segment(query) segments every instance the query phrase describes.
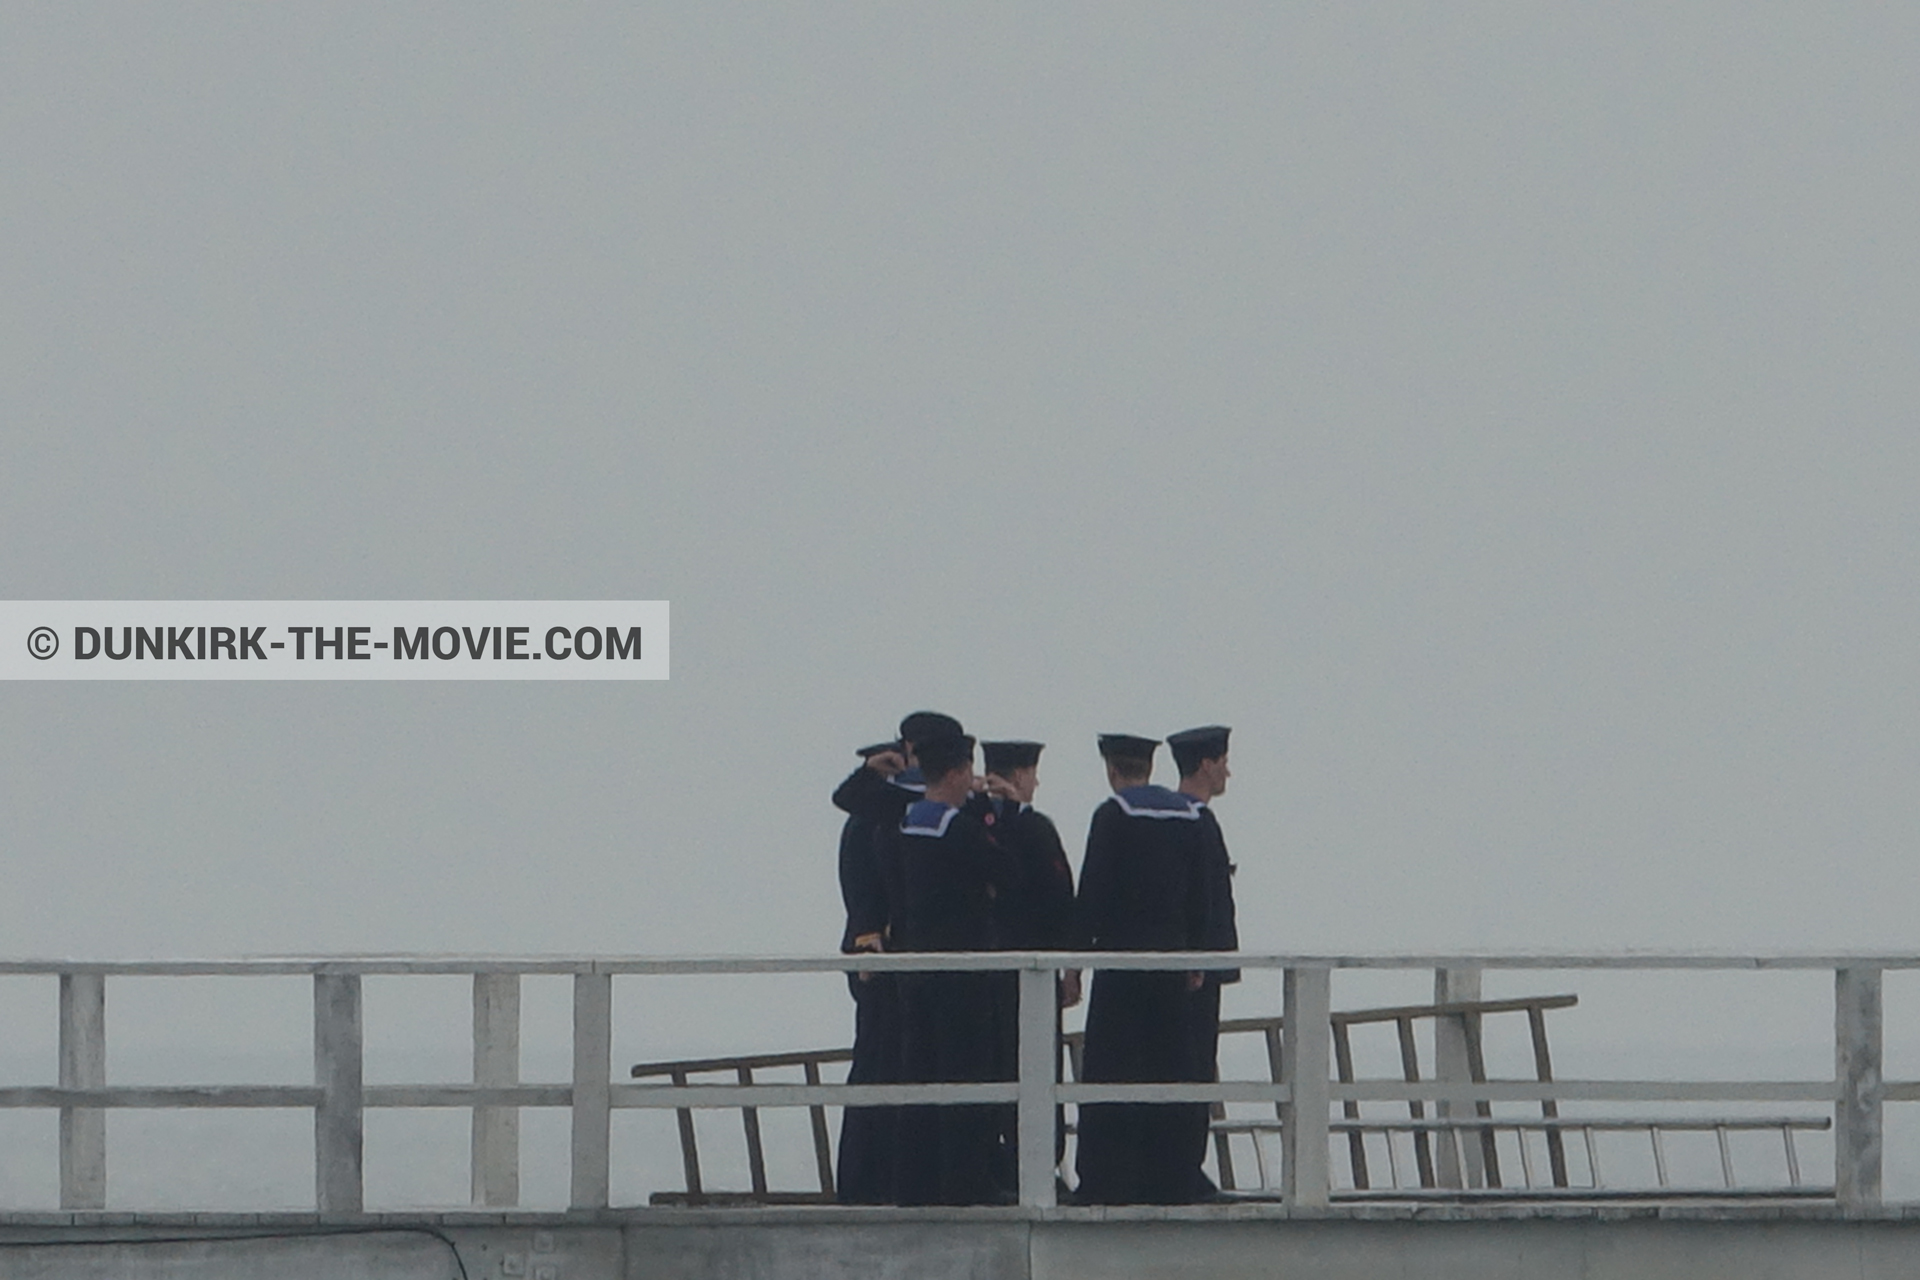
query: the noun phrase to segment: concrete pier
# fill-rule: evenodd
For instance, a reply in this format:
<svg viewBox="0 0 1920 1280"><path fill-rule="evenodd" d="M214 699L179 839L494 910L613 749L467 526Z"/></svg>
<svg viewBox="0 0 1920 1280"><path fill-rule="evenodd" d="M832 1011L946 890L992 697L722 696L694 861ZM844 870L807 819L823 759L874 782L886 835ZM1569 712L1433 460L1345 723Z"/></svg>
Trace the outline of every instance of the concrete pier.
<svg viewBox="0 0 1920 1280"><path fill-rule="evenodd" d="M358 1215L351 1221L310 1215L11 1214L0 1219L0 1280L232 1280L352 1277L356 1280L745 1280L1160 1280L1385 1280L1534 1280L1559 1276L1596 1280L1906 1280L1920 1257L1920 1206L1885 1208L1869 1215L1845 1215L1829 1205L1368 1205L1306 1213L1263 1204L1177 1209L970 1209L642 1210L593 1214L443 1213Z"/></svg>

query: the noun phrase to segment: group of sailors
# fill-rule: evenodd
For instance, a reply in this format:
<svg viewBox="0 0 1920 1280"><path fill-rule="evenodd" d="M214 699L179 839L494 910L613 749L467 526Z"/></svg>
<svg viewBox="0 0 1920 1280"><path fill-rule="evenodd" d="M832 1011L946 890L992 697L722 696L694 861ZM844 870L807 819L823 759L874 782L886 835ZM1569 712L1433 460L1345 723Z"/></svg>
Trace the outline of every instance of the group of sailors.
<svg viewBox="0 0 1920 1280"><path fill-rule="evenodd" d="M1231 862L1210 801L1226 790L1229 729L1212 725L1168 735L1180 783L1173 790L1151 783L1157 739L1121 734L1100 735L1098 744L1113 794L1094 811L1077 887L1056 825L1033 805L1042 743L974 740L951 715L917 711L900 722L899 739L859 749L863 763L836 789L832 801L847 814L839 848L839 879L847 915L842 952L956 952L1002 950L1195 951L1237 949ZM1018 976L1011 972L849 973L857 1013L850 1084L1006 1081L1016 1078ZM1015 1107L959 1104L846 1108L840 1142L836 1189L842 1202L903 1205L1012 1203L1017 1194ZM1108 970L1093 975L1080 1076L1084 1082L1210 1082L1216 1079L1220 987L1238 973ZM1078 1108L1075 1201L1082 1203L1193 1203L1219 1194L1203 1171L1211 1110L1202 1103L1086 1104ZM1068 969L1055 978L1059 1009L1080 1002L1080 973ZM1057 1122L1055 1159L1063 1152L1064 1134Z"/></svg>

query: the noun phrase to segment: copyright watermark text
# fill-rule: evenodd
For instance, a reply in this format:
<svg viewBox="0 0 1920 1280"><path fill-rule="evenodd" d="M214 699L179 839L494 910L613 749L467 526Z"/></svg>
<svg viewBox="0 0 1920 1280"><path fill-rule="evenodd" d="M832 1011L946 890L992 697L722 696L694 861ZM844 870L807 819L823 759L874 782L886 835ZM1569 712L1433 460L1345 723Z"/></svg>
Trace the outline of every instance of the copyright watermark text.
<svg viewBox="0 0 1920 1280"><path fill-rule="evenodd" d="M449 679L643 680L668 678L668 603L656 601L0 601L0 679L275 679L288 680Z"/></svg>

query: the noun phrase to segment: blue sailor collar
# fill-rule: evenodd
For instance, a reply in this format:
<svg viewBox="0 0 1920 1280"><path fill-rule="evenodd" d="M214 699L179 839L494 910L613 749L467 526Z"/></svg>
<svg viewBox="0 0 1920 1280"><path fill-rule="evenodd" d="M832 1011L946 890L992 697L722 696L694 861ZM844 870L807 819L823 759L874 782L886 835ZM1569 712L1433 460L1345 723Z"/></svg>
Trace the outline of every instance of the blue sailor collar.
<svg viewBox="0 0 1920 1280"><path fill-rule="evenodd" d="M933 837L943 837L949 825L959 810L941 802L922 799L909 805L903 818L900 829L902 834Z"/></svg>
<svg viewBox="0 0 1920 1280"><path fill-rule="evenodd" d="M923 794L925 790L924 776L918 766L910 766L888 780L890 785L905 791L916 794Z"/></svg>
<svg viewBox="0 0 1920 1280"><path fill-rule="evenodd" d="M1157 785L1148 784L1126 788L1116 793L1114 799L1122 811L1130 817L1197 821L1203 806L1189 796Z"/></svg>

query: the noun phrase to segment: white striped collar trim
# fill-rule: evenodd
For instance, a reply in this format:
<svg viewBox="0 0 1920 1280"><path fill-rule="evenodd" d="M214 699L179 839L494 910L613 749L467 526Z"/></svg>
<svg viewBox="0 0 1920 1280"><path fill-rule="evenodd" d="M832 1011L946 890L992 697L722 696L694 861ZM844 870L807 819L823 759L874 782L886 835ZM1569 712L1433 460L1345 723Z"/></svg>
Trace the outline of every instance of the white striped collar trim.
<svg viewBox="0 0 1920 1280"><path fill-rule="evenodd" d="M938 838L944 836L951 822L959 812L957 808L941 805L936 801L919 801L910 806L902 822L900 829L903 834ZM928 808L937 806L942 810L936 820L925 812Z"/></svg>
<svg viewBox="0 0 1920 1280"><path fill-rule="evenodd" d="M1123 813L1131 817L1195 821L1199 818L1201 806L1191 798L1162 788L1128 788L1129 791L1144 792L1152 791L1152 795L1136 795L1141 804L1132 803L1125 792L1115 793L1113 799ZM1176 797L1185 804L1171 806L1165 802L1165 797Z"/></svg>

